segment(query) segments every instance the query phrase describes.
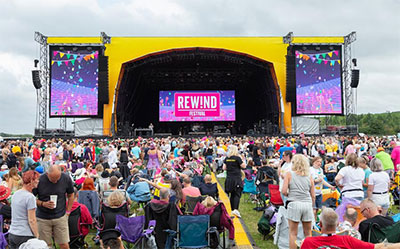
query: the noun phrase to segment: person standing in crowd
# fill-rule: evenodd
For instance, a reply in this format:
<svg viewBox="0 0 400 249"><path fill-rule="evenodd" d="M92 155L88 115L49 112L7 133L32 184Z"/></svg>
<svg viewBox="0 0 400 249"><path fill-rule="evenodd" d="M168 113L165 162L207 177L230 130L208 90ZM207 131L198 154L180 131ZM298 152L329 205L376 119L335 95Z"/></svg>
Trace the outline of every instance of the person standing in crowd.
<svg viewBox="0 0 400 249"><path fill-rule="evenodd" d="M383 171L383 166L380 160L376 158L371 160L371 169L373 173L370 175L368 183L368 198L369 198L382 208L382 215L385 216L390 205L389 192L388 194L390 183L390 179L387 173Z"/></svg>
<svg viewBox="0 0 400 249"><path fill-rule="evenodd" d="M11 203L11 209L12 215L11 224L9 232L9 249L17 249L23 243L32 238L38 238L39 234L36 217L36 197L32 194L32 190L38 186L40 174L37 171L29 170L23 174L23 186L21 190L16 191L12 197Z"/></svg>
<svg viewBox="0 0 400 249"><path fill-rule="evenodd" d="M142 159L140 158L141 150L139 146L138 147L139 142L135 142L134 145L135 146L131 149L131 153L135 159Z"/></svg>
<svg viewBox="0 0 400 249"><path fill-rule="evenodd" d="M317 214L320 209L322 209L322 191L323 185L329 187L333 192L335 189L335 187L331 185L324 180L324 174L322 169L321 168L322 162L322 158L318 156L313 158L311 162L312 166L310 169L311 176L314 181L315 191L315 195L314 216L316 222L317 220Z"/></svg>
<svg viewBox="0 0 400 249"><path fill-rule="evenodd" d="M375 157L381 161L383 166L383 170L389 175L390 179L393 179L394 175L394 165L391 156L386 152L385 151L383 147L379 147L378 150L378 152Z"/></svg>
<svg viewBox="0 0 400 249"><path fill-rule="evenodd" d="M22 179L19 175L18 173L18 169L14 167L12 168L11 168L9 172L8 186L11 190L13 194L14 193L18 190L22 188Z"/></svg>
<svg viewBox="0 0 400 249"><path fill-rule="evenodd" d="M154 143L151 143L149 149L147 153L149 158L148 159L147 167L148 171L148 175L152 176L153 178L155 175L158 168L159 170L161 159L160 154Z"/></svg>
<svg viewBox="0 0 400 249"><path fill-rule="evenodd" d="M352 198L361 201L364 199L363 182L364 182L365 174L363 170L357 164L357 156L354 152L346 157L346 166L341 169L338 173L335 179L337 186L341 187L342 196L348 198Z"/></svg>
<svg viewBox="0 0 400 249"><path fill-rule="evenodd" d="M225 185L225 192L229 194L232 211L233 209L232 214L240 218L241 216L239 210L239 204L243 189L242 173L242 169L246 169L246 164L242 160L242 159L239 155L237 146L232 145L229 151L227 156L224 161L223 170L226 170L227 174Z"/></svg>
<svg viewBox="0 0 400 249"><path fill-rule="evenodd" d="M363 169L365 175L363 183L364 198L367 198L367 194L368 186L369 176L370 176L372 172L370 168L368 166L367 162L368 158L365 156L357 158L357 165L361 168Z"/></svg>
<svg viewBox="0 0 400 249"><path fill-rule="evenodd" d="M279 191L281 192L281 196L284 203L286 202L287 197L282 194L282 189L284 181L284 178L287 172L290 172L292 169L292 162L291 162L293 155L291 151L287 150L283 152L282 159L278 168L279 182Z"/></svg>
<svg viewBox="0 0 400 249"><path fill-rule="evenodd" d="M400 142L398 142L392 141L391 145L393 149L392 148L391 157L394 164L394 168L396 172L400 170Z"/></svg>
<svg viewBox="0 0 400 249"><path fill-rule="evenodd" d="M33 194L37 196L38 198L36 202L38 207L37 214L37 218L39 230L39 238L47 243L50 248L53 244L53 240L52 236L54 236L54 241L59 245L61 249L69 249L69 238L68 219L74 200L74 192L72 180L67 174L63 173L58 165L52 165L46 174L41 175L39 183L36 189L33 190Z"/></svg>
<svg viewBox="0 0 400 249"><path fill-rule="evenodd" d="M287 203L286 202L289 225L289 249L296 249L297 247L295 242L297 238L298 230L298 223L302 221L302 226L305 239L306 238L311 236L311 223L313 219L313 203L315 203L315 196L314 181L310 175L310 164L308 159L303 154L297 154L293 156L292 163L292 170L286 173L282 189L282 194L288 196Z"/></svg>

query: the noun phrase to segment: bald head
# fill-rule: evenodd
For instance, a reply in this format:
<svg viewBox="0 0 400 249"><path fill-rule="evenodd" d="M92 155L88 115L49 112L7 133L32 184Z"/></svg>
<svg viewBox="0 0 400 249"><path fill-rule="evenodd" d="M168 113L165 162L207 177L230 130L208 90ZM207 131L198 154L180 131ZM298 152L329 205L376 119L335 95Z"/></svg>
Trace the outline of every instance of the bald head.
<svg viewBox="0 0 400 249"><path fill-rule="evenodd" d="M207 183L211 183L212 182L212 178L211 175L207 174L204 176L204 182Z"/></svg>
<svg viewBox="0 0 400 249"><path fill-rule="evenodd" d="M168 201L169 199L169 194L170 196L169 191L167 188L161 188L160 190L159 197L160 195L160 200L164 200Z"/></svg>
<svg viewBox="0 0 400 249"><path fill-rule="evenodd" d="M51 165L48 170L48 173L47 173L49 180L53 183L57 183L61 176L61 167L58 165Z"/></svg>

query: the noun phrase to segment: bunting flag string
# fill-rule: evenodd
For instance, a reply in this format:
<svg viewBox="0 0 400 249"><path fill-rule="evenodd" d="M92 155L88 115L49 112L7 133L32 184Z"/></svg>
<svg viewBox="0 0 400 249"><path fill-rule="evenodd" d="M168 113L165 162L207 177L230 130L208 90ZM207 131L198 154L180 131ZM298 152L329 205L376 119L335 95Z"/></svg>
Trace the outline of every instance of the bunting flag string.
<svg viewBox="0 0 400 249"><path fill-rule="evenodd" d="M89 54L79 54L65 53L58 51L53 51L53 55L54 57L58 54L60 58L60 59L64 57L65 55L66 59L65 60L52 60L51 64L52 66L55 62L57 65L57 66L61 66L63 62L67 67L70 61L72 65L75 65L75 62L78 61L79 63L83 60L88 61L92 59L97 59L98 57L98 51L93 52Z"/></svg>
<svg viewBox="0 0 400 249"><path fill-rule="evenodd" d="M334 66L336 63L341 64L341 60L339 59L328 59L332 57L334 53L337 57L339 55L339 51L337 50L334 51L326 52L325 53L309 54L301 53L298 51L295 52L296 58L298 58L303 59L307 61L310 59L311 59L313 63L322 64L323 62L326 66L329 63L330 66Z"/></svg>

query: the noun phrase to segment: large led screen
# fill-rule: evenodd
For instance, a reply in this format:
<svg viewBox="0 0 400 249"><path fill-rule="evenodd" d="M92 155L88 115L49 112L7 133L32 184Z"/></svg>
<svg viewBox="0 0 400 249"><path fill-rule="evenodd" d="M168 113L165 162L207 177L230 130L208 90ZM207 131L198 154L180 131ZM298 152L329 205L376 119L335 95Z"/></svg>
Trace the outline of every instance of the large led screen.
<svg viewBox="0 0 400 249"><path fill-rule="evenodd" d="M296 114L300 115L305 114L317 114L321 115L328 114L343 114L342 91L341 62L341 53L340 48L330 50L322 50L318 51L314 50L295 50L296 80Z"/></svg>
<svg viewBox="0 0 400 249"><path fill-rule="evenodd" d="M56 48L52 48L50 52L51 66L50 101L50 116L53 117L67 116L71 117L88 116L98 116L98 68L99 64L98 60L99 50L88 50L83 48L72 50L63 50Z"/></svg>
<svg viewBox="0 0 400 249"><path fill-rule="evenodd" d="M159 121L235 121L235 91L159 91Z"/></svg>

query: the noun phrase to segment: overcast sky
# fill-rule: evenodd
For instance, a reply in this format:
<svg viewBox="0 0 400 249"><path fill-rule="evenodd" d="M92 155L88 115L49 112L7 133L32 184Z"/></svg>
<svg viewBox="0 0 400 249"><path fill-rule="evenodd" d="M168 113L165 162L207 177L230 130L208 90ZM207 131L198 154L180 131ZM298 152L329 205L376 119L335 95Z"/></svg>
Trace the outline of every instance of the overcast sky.
<svg viewBox="0 0 400 249"><path fill-rule="evenodd" d="M0 132L15 133L33 133L36 117L36 93L32 83L31 74L33 67L33 59L39 57L39 46L33 39L34 31L39 31L48 36L98 36L102 30L110 36L283 36L292 30L296 36L344 36L353 31L357 31L357 40L353 45L353 56L357 58L361 74L358 92L358 113L400 111L400 0L360 1L349 0L333 1L307 0L243 1L198 0L194 1L143 0L139 1L130 0L0 0ZM59 128L59 119L49 120L48 127Z"/></svg>

